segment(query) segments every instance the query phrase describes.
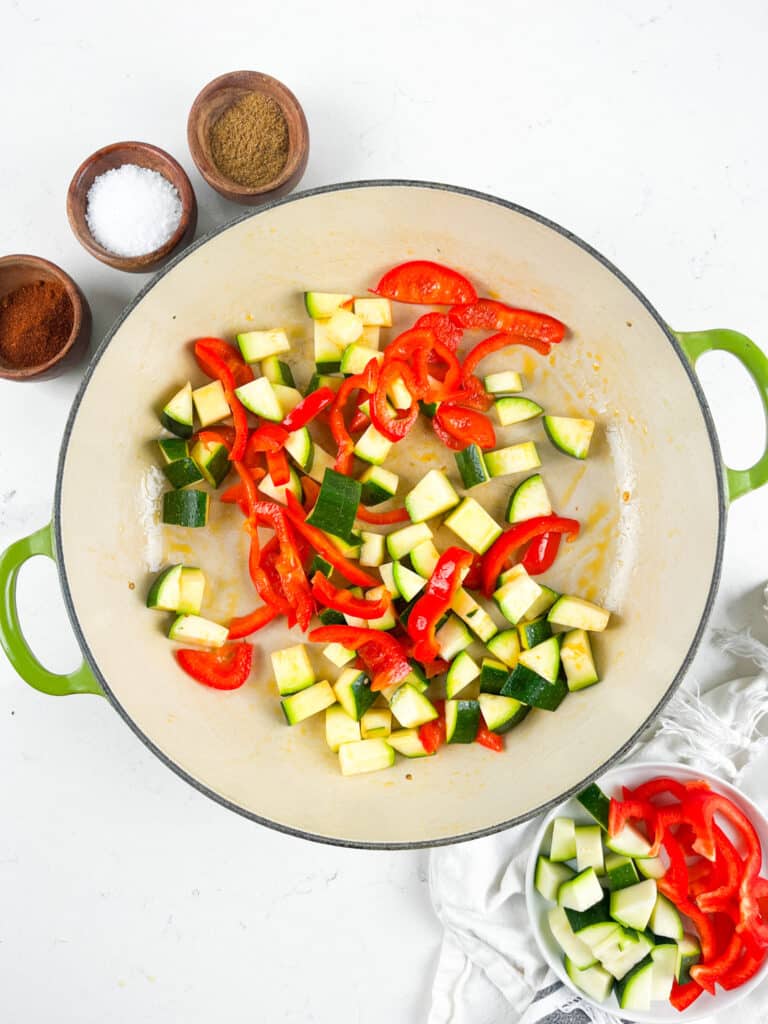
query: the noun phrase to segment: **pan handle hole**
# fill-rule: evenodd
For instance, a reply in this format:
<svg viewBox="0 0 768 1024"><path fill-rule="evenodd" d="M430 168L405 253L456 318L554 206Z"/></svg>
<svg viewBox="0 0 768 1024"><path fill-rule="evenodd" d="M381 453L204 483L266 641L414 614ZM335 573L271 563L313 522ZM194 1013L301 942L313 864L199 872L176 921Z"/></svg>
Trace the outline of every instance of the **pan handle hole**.
<svg viewBox="0 0 768 1024"><path fill-rule="evenodd" d="M19 619L26 641L37 659L51 672L66 673L74 670L82 663L82 657L66 612L55 564L50 558L38 556L32 558L21 567L17 584L17 606Z"/></svg>
<svg viewBox="0 0 768 1024"><path fill-rule="evenodd" d="M724 461L732 469L748 469L762 456L765 449L766 431L765 415L757 389L751 377L740 361L729 353L714 351L704 354L697 362L696 371L706 395L716 426Z"/></svg>

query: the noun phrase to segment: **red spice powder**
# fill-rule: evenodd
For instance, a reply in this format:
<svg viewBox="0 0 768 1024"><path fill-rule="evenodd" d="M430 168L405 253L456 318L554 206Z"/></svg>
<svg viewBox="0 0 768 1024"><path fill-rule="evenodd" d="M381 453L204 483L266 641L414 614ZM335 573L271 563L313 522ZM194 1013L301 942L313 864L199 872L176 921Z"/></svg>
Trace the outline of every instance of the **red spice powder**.
<svg viewBox="0 0 768 1024"><path fill-rule="evenodd" d="M23 285L0 300L0 359L5 365L17 368L24 368L39 365L54 357L70 338L74 320L74 310L70 299L64 287L56 281L41 280L30 284Z"/></svg>

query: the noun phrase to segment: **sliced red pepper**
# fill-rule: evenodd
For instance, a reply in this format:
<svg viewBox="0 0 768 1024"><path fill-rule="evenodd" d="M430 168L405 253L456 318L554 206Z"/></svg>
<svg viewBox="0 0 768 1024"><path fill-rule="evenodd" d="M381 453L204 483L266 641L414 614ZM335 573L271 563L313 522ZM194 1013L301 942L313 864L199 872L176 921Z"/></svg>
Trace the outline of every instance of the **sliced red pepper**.
<svg viewBox="0 0 768 1024"><path fill-rule="evenodd" d="M305 521L293 511L289 509L287 515L294 528L308 541L311 546L351 583L364 587L375 587L379 582L345 557L323 531Z"/></svg>
<svg viewBox="0 0 768 1024"><path fill-rule="evenodd" d="M454 451L460 451L467 447L467 443L462 439L456 437L445 428L435 413L431 420L433 431L446 447Z"/></svg>
<svg viewBox="0 0 768 1024"><path fill-rule="evenodd" d="M529 545L521 561L528 574L532 576L543 574L551 568L557 556L563 534L553 533L544 533Z"/></svg>
<svg viewBox="0 0 768 1024"><path fill-rule="evenodd" d="M219 500L225 503L232 504L238 504L241 510L246 517L250 515L250 507L249 500L245 485L242 482L234 484L219 494ZM250 469L250 475L255 485L266 475L264 469Z"/></svg>
<svg viewBox="0 0 768 1024"><path fill-rule="evenodd" d="M687 794L686 786L676 780L665 776L658 776L632 789L631 794L634 798L650 800L659 795L669 795L679 801L684 800ZM625 789L625 795L629 796L630 791Z"/></svg>
<svg viewBox="0 0 768 1024"><path fill-rule="evenodd" d="M722 988L729 991L739 987L752 978L762 966L768 954L768 947L763 947L746 933L743 937L743 951L739 960L729 969L720 976L718 981Z"/></svg>
<svg viewBox="0 0 768 1024"><path fill-rule="evenodd" d="M682 985L674 979L669 1000L674 1008L682 1012L694 1003L702 993L703 989L694 981L690 981Z"/></svg>
<svg viewBox="0 0 768 1024"><path fill-rule="evenodd" d="M318 602L329 608L334 609L354 617L370 620L381 618L390 609L391 601L388 595L376 600L369 600L357 597L346 590L337 588L329 582L326 576L317 571L312 578L312 592Z"/></svg>
<svg viewBox="0 0 768 1024"><path fill-rule="evenodd" d="M371 420L378 431L390 441L397 442L407 435L418 417L419 409L417 398L418 388L414 377L408 365L402 361L394 359L384 363L380 369L377 387L370 401ZM402 378L412 397L411 406L405 410L394 410L390 405L388 399L388 391L395 381Z"/></svg>
<svg viewBox="0 0 768 1024"><path fill-rule="evenodd" d="M457 303L473 303L477 298L477 293L468 279L454 270L432 261L418 260L400 264L387 272L372 291L376 294L399 302L432 305L453 305Z"/></svg>
<svg viewBox="0 0 768 1024"><path fill-rule="evenodd" d="M334 467L336 471L349 475L352 465L354 442L347 429L344 419L344 411L350 395L359 389L371 394L375 391L378 380L379 370L377 361L372 358L362 373L350 376L342 383L331 407L329 423L332 434L337 444L337 455Z"/></svg>
<svg viewBox="0 0 768 1024"><path fill-rule="evenodd" d="M442 700L438 700L433 703L438 713L438 717L418 727L419 737L422 745L428 754L434 754L441 745L446 742L446 725L444 703Z"/></svg>
<svg viewBox="0 0 768 1024"><path fill-rule="evenodd" d="M493 353L514 345L523 345L534 349L542 355L548 355L551 349L551 343L532 337L517 336L505 333L499 333L480 342L470 350L463 361L462 372L465 379L474 374L475 369L482 360Z"/></svg>
<svg viewBox="0 0 768 1024"><path fill-rule="evenodd" d="M496 752L502 752L504 749L504 740L502 735L490 731L484 721L481 721L476 737L475 741L487 748Z"/></svg>
<svg viewBox="0 0 768 1024"><path fill-rule="evenodd" d="M678 910L690 918L696 928L700 940L703 962L708 962L713 960L716 954L717 942L713 924L709 916L700 911L698 907L691 901L687 899L677 901L673 900L676 904Z"/></svg>
<svg viewBox="0 0 768 1024"><path fill-rule="evenodd" d="M404 522L410 521L410 516L405 508L393 509L389 511L379 512L371 511L362 504L358 507L357 516L358 519L369 524L380 525L386 525Z"/></svg>
<svg viewBox="0 0 768 1024"><path fill-rule="evenodd" d="M503 303L489 299L479 299L472 304L455 306L449 314L453 322L465 329L495 331L530 339L537 339L544 342L558 343L563 340L566 328L562 322L546 314L511 307Z"/></svg>
<svg viewBox="0 0 768 1024"><path fill-rule="evenodd" d="M278 572L281 586L289 605L288 619L290 625L297 621L302 629L306 630L315 611L315 607L307 577L292 532L286 510L275 502L259 501L254 508L256 515L270 524L274 530L279 543L279 556L275 564Z"/></svg>
<svg viewBox="0 0 768 1024"><path fill-rule="evenodd" d="M245 643L225 644L217 650L209 651L182 649L175 651L176 658L181 668L199 683L218 690L233 690L243 686L251 672L253 653L252 645Z"/></svg>
<svg viewBox="0 0 768 1024"><path fill-rule="evenodd" d="M235 442L235 432L232 427L219 425L212 429L208 428L198 431L195 436L194 440L207 444L215 443L224 445L230 452Z"/></svg>
<svg viewBox="0 0 768 1024"><path fill-rule="evenodd" d="M680 845L670 831L665 831L662 842L670 862L664 876L657 881L657 886L660 891L679 907L688 898L688 872L685 855Z"/></svg>
<svg viewBox="0 0 768 1024"><path fill-rule="evenodd" d="M432 421L436 431L438 426L464 447L471 443L475 443L484 450L492 449L496 443L495 431L489 419L481 413L473 410L460 407L447 402L442 402L438 407Z"/></svg>
<svg viewBox="0 0 768 1024"><path fill-rule="evenodd" d="M470 567L473 557L471 553L459 547L450 547L441 554L421 596L415 602L408 618L407 629L409 635L414 642L413 655L419 662L429 662L439 655L439 650L435 636L436 625L449 608L452 600L462 583L462 569Z"/></svg>
<svg viewBox="0 0 768 1024"><path fill-rule="evenodd" d="M742 873L744 869L738 851L723 830L715 824L714 831L716 850L716 858L714 867L721 869L716 872L722 879L716 887L698 894L697 904L704 912L713 912L721 908L724 902L729 901L737 897Z"/></svg>
<svg viewBox="0 0 768 1024"><path fill-rule="evenodd" d="M324 386L312 392L304 398L286 415L281 424L284 430L291 432L295 431L305 426L314 419L317 415L334 402L336 395L331 388Z"/></svg>
<svg viewBox="0 0 768 1024"><path fill-rule="evenodd" d="M428 662L422 664L424 674L427 679L431 679L446 672L450 665L443 659L438 657Z"/></svg>
<svg viewBox="0 0 768 1024"><path fill-rule="evenodd" d="M309 640L315 642L338 643L350 650L356 650L366 665L366 669L371 678L371 691L377 691L403 681L412 670L400 641L384 632L373 629L336 625L320 627L309 632Z"/></svg>
<svg viewBox="0 0 768 1024"><path fill-rule="evenodd" d="M268 473L272 481L276 486L280 486L288 484L290 480L290 472L288 460L284 450L281 449L277 451L266 451L266 458Z"/></svg>
<svg viewBox="0 0 768 1024"><path fill-rule="evenodd" d="M351 420L349 426L349 431L352 433L356 433L363 429L370 421L370 417L358 407Z"/></svg>
<svg viewBox="0 0 768 1024"><path fill-rule="evenodd" d="M248 455L259 453L277 452L283 448L288 439L288 431L280 424L268 422L262 424L252 432L248 440L246 451Z"/></svg>
<svg viewBox="0 0 768 1024"><path fill-rule="evenodd" d="M714 995L715 991L715 985L723 974L734 966L740 955L743 947L740 935L734 932L724 951L715 956L711 961L697 964L691 967L690 972L691 978L705 990Z"/></svg>
<svg viewBox="0 0 768 1024"><path fill-rule="evenodd" d="M465 589L473 590L477 590L481 589L482 583L482 556L475 555L469 570L464 579L463 585Z"/></svg>
<svg viewBox="0 0 768 1024"><path fill-rule="evenodd" d="M448 314L436 312L431 312L421 316L413 325L416 330L423 329L430 330L440 342L450 349L455 352L463 336L463 330L453 322Z"/></svg>
<svg viewBox="0 0 768 1024"><path fill-rule="evenodd" d="M194 346L194 353L197 361L204 373L212 379L220 379L221 362L226 366L232 377L232 387L238 387L248 383L255 378L251 368L242 358L238 350L222 339L211 337L197 339Z"/></svg>
<svg viewBox="0 0 768 1024"><path fill-rule="evenodd" d="M427 403L443 401L460 387L462 379L462 368L453 350L441 342L435 337L430 348L423 347L415 350L416 375L418 384L418 397ZM434 371L439 367L443 368L439 378ZM417 394L414 389L411 394Z"/></svg>
<svg viewBox="0 0 768 1024"><path fill-rule="evenodd" d="M481 412L489 410L494 402L494 396L486 391L482 382L473 374L463 380L460 388L445 395L444 401L466 408L474 409Z"/></svg>
<svg viewBox="0 0 768 1024"><path fill-rule="evenodd" d="M535 517L513 525L498 538L485 554L483 560L483 591L487 597L491 596L505 564L518 548L545 533L565 533L571 539L577 537L580 527L578 521L553 515Z"/></svg>
<svg viewBox="0 0 768 1024"><path fill-rule="evenodd" d="M649 801L636 799L619 801L611 799L609 809L608 831L612 838L623 829L631 820L640 821L645 824L648 836L652 841L657 833L657 808ZM657 856L659 851L660 835L647 856Z"/></svg>
<svg viewBox="0 0 768 1024"><path fill-rule="evenodd" d="M269 605L265 604L248 614L235 617L231 620L229 630L229 639L235 640L248 636L266 626L278 616L279 610Z"/></svg>

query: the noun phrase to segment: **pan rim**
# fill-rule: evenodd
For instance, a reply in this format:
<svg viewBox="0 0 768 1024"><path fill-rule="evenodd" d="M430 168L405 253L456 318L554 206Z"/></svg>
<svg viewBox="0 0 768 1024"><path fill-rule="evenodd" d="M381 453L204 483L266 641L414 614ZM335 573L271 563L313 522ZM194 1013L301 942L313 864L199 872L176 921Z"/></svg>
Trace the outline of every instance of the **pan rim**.
<svg viewBox="0 0 768 1024"><path fill-rule="evenodd" d="M52 522L57 569L66 609L81 651L112 706L140 740L163 764L198 791L225 808L274 831L330 846L372 850L419 850L465 842L499 833L544 814L583 788L621 760L676 692L695 657L711 614L721 577L728 507L719 441L705 393L675 336L650 301L630 279L594 247L566 228L538 213L513 202L481 191L451 184L411 179L364 179L310 188L266 203L255 210L247 211L211 231L187 247L151 278L116 319L89 361L70 410L62 438L57 469ZM462 195L508 209L554 231L578 246L617 278L642 305L666 337L681 363L701 408L712 452L718 496L718 528L714 569L701 618L681 665L661 699L633 734L612 756L581 780L556 797L520 815L489 826L452 836L396 842L354 840L308 831L271 820L237 804L197 779L168 756L150 739L113 693L99 667L81 627L68 582L61 532L61 495L64 471L70 440L81 402L99 362L118 330L152 288L190 254L233 226L277 207L319 195L358 189L387 187L429 189Z"/></svg>

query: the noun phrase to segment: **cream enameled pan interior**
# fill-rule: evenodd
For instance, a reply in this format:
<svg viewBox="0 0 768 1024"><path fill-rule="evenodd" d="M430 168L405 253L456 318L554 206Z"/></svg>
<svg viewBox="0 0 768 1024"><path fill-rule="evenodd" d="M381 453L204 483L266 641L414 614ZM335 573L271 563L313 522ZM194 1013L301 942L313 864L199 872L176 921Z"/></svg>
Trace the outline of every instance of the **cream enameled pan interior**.
<svg viewBox="0 0 768 1024"><path fill-rule="evenodd" d="M720 515L715 457L703 410L681 360L651 312L617 275L577 243L526 214L466 193L404 185L351 188L310 194L240 221L199 247L161 277L122 322L98 361L77 410L66 450L60 490L60 558L81 640L119 707L145 738L190 779L234 807L283 828L342 842L390 845L439 841L494 828L560 798L624 748L666 695L696 638L717 571ZM238 512L213 501L210 530L161 531L152 520L157 406L188 377L202 383L187 344L203 334L230 337L240 329L286 324L295 340L300 387L308 380L311 332L301 299L305 288L364 292L387 266L414 256L437 259L467 271L482 291L525 307L543 309L565 320L573 332L549 361L523 350L511 350L492 364L521 370L531 395L553 413L592 415L599 421L593 454L585 465L554 452L538 423L498 431L500 444L530 438L538 443L555 508L584 522L583 535L563 551L547 583L606 603L614 613L612 628L595 643L605 682L567 699L555 715L537 711L509 736L504 756L477 747L451 747L434 759L400 760L390 771L344 780L323 739L322 716L291 729L284 725L269 667L268 650L299 639L278 628L258 634L257 666L249 685L226 695L197 685L177 669L165 632L169 620L143 607L151 568L175 560L204 566L214 593L204 612L215 618L249 610L258 603L244 571L246 543ZM451 453L434 446L423 429L400 464L403 491L433 464L454 470ZM482 491L488 509L502 520L509 479ZM316 662L321 678L333 668L318 653Z"/></svg>

